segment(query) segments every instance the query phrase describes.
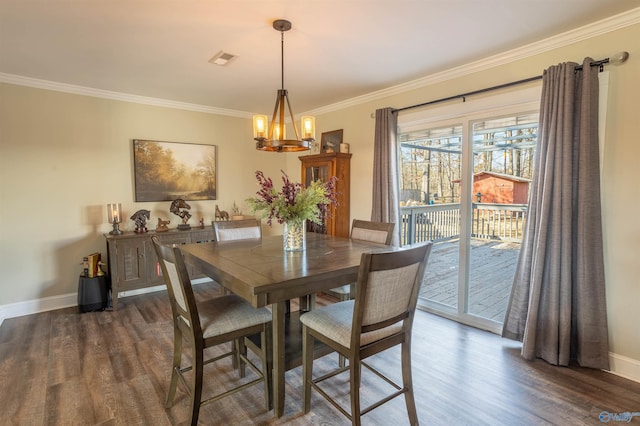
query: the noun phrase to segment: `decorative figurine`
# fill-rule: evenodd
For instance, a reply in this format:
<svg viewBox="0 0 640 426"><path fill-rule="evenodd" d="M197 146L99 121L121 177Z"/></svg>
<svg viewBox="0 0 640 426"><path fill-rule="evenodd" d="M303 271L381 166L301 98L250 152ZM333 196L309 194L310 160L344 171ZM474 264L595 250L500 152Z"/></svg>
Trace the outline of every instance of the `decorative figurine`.
<svg viewBox="0 0 640 426"><path fill-rule="evenodd" d="M147 231L146 223L147 219L150 219L150 210L139 210L130 217L130 219L135 221L136 226L135 231L137 233L146 233Z"/></svg>
<svg viewBox="0 0 640 426"><path fill-rule="evenodd" d="M177 229L182 230L187 230L191 229L190 225L186 222L192 217L188 210L190 210L190 205L180 198L178 198L172 202L170 208L170 212L176 214L182 219L182 223L177 226Z"/></svg>
<svg viewBox="0 0 640 426"><path fill-rule="evenodd" d="M157 232L165 232L169 230L168 226L167 226L170 222L170 220L163 220L160 218L158 218L158 222L157 226L155 230Z"/></svg>
<svg viewBox="0 0 640 426"><path fill-rule="evenodd" d="M98 267L96 276L104 276L105 274L104 269L103 271L102 267L107 265L105 262L99 261L97 265Z"/></svg>
<svg viewBox="0 0 640 426"><path fill-rule="evenodd" d="M232 220L240 220L244 219L244 216L241 210L234 200L231 210L231 216Z"/></svg>
<svg viewBox="0 0 640 426"><path fill-rule="evenodd" d="M204 218L201 217L199 221L200 227L200 228L204 228L205 227L204 222Z"/></svg>
<svg viewBox="0 0 640 426"><path fill-rule="evenodd" d="M216 203L215 214L215 219L218 220L229 220L229 214L225 211L218 210L220 209Z"/></svg>

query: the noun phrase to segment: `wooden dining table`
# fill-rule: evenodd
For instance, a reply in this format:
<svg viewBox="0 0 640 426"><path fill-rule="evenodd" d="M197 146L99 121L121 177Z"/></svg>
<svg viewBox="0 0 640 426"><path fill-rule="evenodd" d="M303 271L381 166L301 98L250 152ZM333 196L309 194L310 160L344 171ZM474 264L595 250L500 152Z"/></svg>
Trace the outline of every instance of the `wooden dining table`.
<svg viewBox="0 0 640 426"><path fill-rule="evenodd" d="M230 241L189 244L181 246L186 262L256 307L272 306L272 360L272 383L274 416L279 417L283 416L285 392L285 371L301 364L300 327L298 317L299 312L288 312L289 301L356 281L361 255L366 252L389 250L390 246L308 232L306 250L298 252L284 252L282 236L270 236L257 240Z"/></svg>

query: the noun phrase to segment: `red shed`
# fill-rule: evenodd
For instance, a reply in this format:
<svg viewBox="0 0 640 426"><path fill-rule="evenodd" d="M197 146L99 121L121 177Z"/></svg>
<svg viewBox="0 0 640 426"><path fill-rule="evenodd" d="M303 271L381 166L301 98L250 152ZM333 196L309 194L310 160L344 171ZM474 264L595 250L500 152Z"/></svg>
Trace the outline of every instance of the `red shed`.
<svg viewBox="0 0 640 426"><path fill-rule="evenodd" d="M523 178L511 175L485 171L474 174L473 193L475 197L480 193L479 200L476 198L475 201L486 203L509 204L526 204L528 201L528 195L530 179Z"/></svg>

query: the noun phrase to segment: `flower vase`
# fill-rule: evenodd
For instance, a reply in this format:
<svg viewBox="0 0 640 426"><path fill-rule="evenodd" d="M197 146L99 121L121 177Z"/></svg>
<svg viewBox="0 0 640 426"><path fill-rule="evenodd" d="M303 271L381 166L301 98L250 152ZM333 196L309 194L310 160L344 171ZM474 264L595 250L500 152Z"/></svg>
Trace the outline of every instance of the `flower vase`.
<svg viewBox="0 0 640 426"><path fill-rule="evenodd" d="M306 250L306 220L304 221L293 221L284 223L283 234L283 247L285 252L302 251Z"/></svg>

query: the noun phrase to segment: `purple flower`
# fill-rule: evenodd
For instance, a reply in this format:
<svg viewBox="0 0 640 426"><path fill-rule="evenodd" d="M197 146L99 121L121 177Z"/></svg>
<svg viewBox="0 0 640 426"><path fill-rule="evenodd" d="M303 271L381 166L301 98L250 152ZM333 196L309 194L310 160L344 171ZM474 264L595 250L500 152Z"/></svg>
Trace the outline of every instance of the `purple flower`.
<svg viewBox="0 0 640 426"><path fill-rule="evenodd" d="M274 188L272 180L264 175L262 171L255 172L259 187L255 197L246 200L250 208L255 212L267 218L267 223L271 225L274 218L281 224L285 222L309 220L319 225L330 212L329 205L337 206L336 177L331 177L327 182L313 181L307 188L300 183L291 181L285 172L281 170L283 186L279 192Z"/></svg>

